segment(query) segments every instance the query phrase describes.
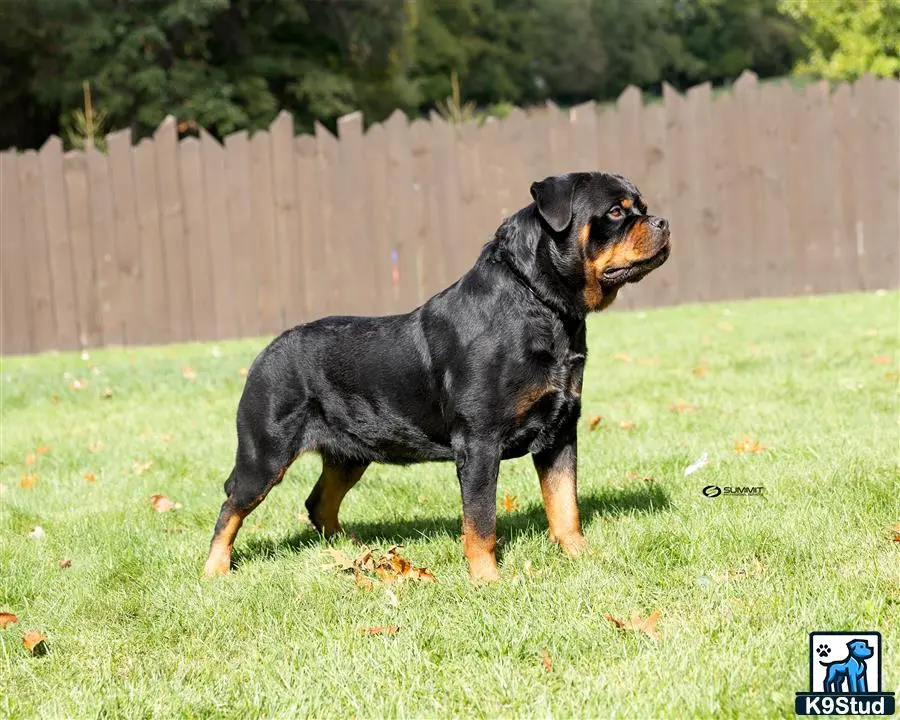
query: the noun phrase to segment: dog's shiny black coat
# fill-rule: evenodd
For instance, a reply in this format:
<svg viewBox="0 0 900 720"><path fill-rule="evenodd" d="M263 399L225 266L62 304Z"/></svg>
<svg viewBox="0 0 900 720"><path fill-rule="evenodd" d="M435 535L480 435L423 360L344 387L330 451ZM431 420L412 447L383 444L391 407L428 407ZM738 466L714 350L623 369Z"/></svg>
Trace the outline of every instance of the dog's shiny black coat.
<svg viewBox="0 0 900 720"><path fill-rule="evenodd" d="M496 480L500 460L531 453L552 463L554 455L574 445L586 353L585 316L597 306L597 293L611 299L624 282L636 282L668 256L668 224L649 215L637 189L620 175L577 173L547 179L532 186L533 203L506 219L482 251L473 268L455 283L408 314L384 317L329 317L293 328L274 339L250 367L237 415L238 444L235 468L225 487L231 507L248 511L256 505L301 451L318 451L331 466L362 467L372 462L399 464L451 459L458 467L465 516L482 535L494 527ZM617 244L632 242L642 222L643 245L654 245L639 258L631 251L624 267L591 267L596 257L614 257ZM612 217L610 208L619 208L622 218Z"/></svg>

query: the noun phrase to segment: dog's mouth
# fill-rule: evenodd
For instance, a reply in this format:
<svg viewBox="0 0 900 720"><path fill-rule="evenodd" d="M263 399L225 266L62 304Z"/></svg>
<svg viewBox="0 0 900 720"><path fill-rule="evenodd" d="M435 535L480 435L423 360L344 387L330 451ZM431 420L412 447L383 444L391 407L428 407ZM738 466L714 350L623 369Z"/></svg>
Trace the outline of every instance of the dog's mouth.
<svg viewBox="0 0 900 720"><path fill-rule="evenodd" d="M662 247L649 257L627 265L607 267L602 274L603 282L610 285L617 285L628 282L633 283L640 280L653 270L660 266L667 260L670 253L670 243L667 237Z"/></svg>

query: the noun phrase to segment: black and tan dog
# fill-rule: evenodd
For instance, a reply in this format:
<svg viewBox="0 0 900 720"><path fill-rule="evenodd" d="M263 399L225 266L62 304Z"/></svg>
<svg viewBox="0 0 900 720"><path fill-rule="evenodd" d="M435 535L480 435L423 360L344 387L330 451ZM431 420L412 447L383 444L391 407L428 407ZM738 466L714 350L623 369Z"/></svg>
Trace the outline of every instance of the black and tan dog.
<svg viewBox="0 0 900 720"><path fill-rule="evenodd" d="M327 537L341 530L337 515L344 495L357 483L370 463L405 464L446 459L455 462L462 495L464 547L472 579L499 579L495 557L496 491L500 461L531 453L538 473L552 540L573 556L584 547L576 498L576 431L586 351L585 316L609 306L624 283L636 282L667 259L670 245L667 220L649 215L638 190L624 177L603 173L571 173L532 184L533 203L506 219L483 249L473 268L454 284L408 314L384 317L329 317L285 331L264 350L251 366L237 413L238 444L234 469L224 486L227 498L221 509L205 568L207 576L228 572L234 539L245 517L266 497L301 452L316 451L322 458L322 473L305 503L312 523Z"/></svg>

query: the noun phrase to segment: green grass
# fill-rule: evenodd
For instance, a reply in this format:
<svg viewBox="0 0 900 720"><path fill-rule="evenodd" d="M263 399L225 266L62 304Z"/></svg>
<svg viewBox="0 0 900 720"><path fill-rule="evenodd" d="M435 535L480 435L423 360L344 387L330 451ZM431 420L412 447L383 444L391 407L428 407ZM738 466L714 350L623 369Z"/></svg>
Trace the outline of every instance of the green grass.
<svg viewBox="0 0 900 720"><path fill-rule="evenodd" d="M499 517L501 583L477 588L468 583L459 537L460 500L453 466L372 467L343 505L343 525L374 547L402 542L407 558L434 571L438 583L395 586L396 607L382 588L366 592L348 577L323 569L327 544L301 518L304 500L318 473L318 459L304 456L245 525L236 543L237 570L227 577L203 582L199 576L235 446L233 419L246 368L263 341L126 350L4 359L0 368L3 392L0 518L0 611L14 611L20 622L0 631L0 716L241 717L575 716L644 718L793 716L793 692L807 689L807 635L812 630L879 629L884 635L885 690L900 684L900 544L891 542L889 527L899 521L898 295L893 293L697 306L592 317L583 416L603 415L597 431L580 430L580 497L589 554L571 561L547 540L537 481L528 459L503 464L499 486L522 506ZM633 610L660 611L660 640L616 629L602 615L626 616ZM766 498L704 498L701 489L709 485L765 487ZM20 643L26 630L39 630L49 638L49 654L33 659ZM161 492L184 507L164 514L152 513L147 497ZM745 435L770 447L765 452L737 454L733 445ZM687 478L682 470L705 451L712 464ZM397 624L396 636L364 636L360 628ZM51 448L30 467L24 459L42 443ZM20 477L31 470L39 476L32 489L20 488ZM70 390L68 375L89 381L87 389ZM680 399L699 408L675 413L669 406ZM26 537L37 524L47 532L41 541ZM552 673L540 663L543 649L552 658ZM334 544L351 554L354 543L342 538ZM183 365L197 372L194 382L182 376Z"/></svg>

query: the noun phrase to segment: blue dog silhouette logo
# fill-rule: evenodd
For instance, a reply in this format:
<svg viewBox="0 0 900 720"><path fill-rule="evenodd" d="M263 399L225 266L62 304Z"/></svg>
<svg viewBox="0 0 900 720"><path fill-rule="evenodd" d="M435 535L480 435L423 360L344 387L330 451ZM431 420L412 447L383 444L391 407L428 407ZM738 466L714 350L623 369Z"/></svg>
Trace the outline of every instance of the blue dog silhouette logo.
<svg viewBox="0 0 900 720"><path fill-rule="evenodd" d="M868 645L864 639L854 639L847 644L848 653L845 659L826 663L819 661L826 669L826 674L824 682L824 691L828 693L868 693L866 678L866 660L872 658L874 649Z"/></svg>
<svg viewBox="0 0 900 720"><path fill-rule="evenodd" d="M811 632L809 641L810 692L797 692L795 711L801 715L893 715L895 705L893 693L881 693L881 663L882 649L880 632L826 632Z"/></svg>

